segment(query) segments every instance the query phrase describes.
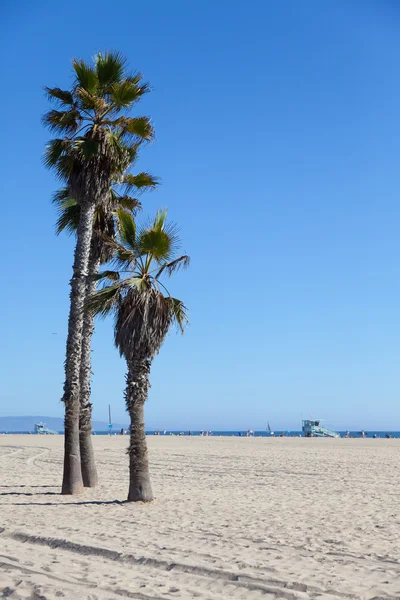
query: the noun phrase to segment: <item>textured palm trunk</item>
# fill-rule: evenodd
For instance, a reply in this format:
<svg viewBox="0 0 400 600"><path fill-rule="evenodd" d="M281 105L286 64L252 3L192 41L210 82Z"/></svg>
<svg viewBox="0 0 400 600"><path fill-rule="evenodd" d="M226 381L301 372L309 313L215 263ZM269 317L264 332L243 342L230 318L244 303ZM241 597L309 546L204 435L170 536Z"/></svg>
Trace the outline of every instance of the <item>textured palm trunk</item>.
<svg viewBox="0 0 400 600"><path fill-rule="evenodd" d="M71 280L70 307L65 366L65 378L63 400L65 408L64 469L62 487L62 494L80 494L84 488L82 479L79 434L80 398L80 371L82 344L83 321L84 317L83 309L86 296L86 279L88 272L88 267L93 227L93 221L95 209L95 203L84 202L81 206L81 212L77 235L77 242L75 252L73 270L73 276Z"/></svg>
<svg viewBox="0 0 400 600"><path fill-rule="evenodd" d="M149 385L149 376L151 361L147 359L138 360L132 359L128 363L127 386L125 396L128 411L130 415L130 443L128 451L129 457L129 465L130 477L128 501L139 501L148 502L154 499L150 480L147 445L145 432L144 413L144 404L147 398Z"/></svg>
<svg viewBox="0 0 400 600"><path fill-rule="evenodd" d="M91 346L94 329L94 316L89 312L85 310L83 318L82 343L80 374L80 408L79 431L81 466L83 482L84 487L92 488L96 486L98 482L98 476L95 461L92 439L92 405L90 401L91 395ZM86 299L89 299L96 290L97 285L94 277L98 274L101 262L92 244L92 249L90 255L86 288Z"/></svg>

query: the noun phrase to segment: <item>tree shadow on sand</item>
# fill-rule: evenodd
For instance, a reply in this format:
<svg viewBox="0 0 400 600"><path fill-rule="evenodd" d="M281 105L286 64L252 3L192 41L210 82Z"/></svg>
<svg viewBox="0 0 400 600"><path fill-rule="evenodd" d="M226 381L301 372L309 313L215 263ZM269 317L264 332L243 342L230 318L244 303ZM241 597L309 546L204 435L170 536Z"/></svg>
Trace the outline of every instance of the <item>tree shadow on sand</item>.
<svg viewBox="0 0 400 600"><path fill-rule="evenodd" d="M15 506L57 506L84 505L123 505L128 503L130 504L132 503L127 500L122 501L118 500L112 500L108 501L87 501L65 502L25 502L7 503L8 506L12 505ZM53 493L57 495L61 496L61 494Z"/></svg>
<svg viewBox="0 0 400 600"><path fill-rule="evenodd" d="M56 485L19 485L15 484L17 485L0 485L0 489L7 488L7 489L12 488L12 489L19 488L56 488L60 486Z"/></svg>
<svg viewBox="0 0 400 600"><path fill-rule="evenodd" d="M0 492L0 496L20 495L27 496L48 495L59 495L59 493L57 492L27 492L12 491L8 492Z"/></svg>

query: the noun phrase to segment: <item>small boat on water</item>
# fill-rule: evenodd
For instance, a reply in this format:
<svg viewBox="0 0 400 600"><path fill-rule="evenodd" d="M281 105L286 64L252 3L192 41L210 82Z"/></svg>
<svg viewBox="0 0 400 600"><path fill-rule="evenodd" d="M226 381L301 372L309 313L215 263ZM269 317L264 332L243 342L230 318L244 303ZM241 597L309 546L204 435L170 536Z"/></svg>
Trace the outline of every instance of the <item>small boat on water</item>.
<svg viewBox="0 0 400 600"><path fill-rule="evenodd" d="M267 428L266 428L269 435L274 435L274 431L272 431L270 425L268 421L267 424Z"/></svg>
<svg viewBox="0 0 400 600"><path fill-rule="evenodd" d="M53 435L57 434L57 432L49 429L47 428L45 423L39 422L41 423L34 424L34 432L35 434L44 435Z"/></svg>
<svg viewBox="0 0 400 600"><path fill-rule="evenodd" d="M334 431L320 425L321 419L317 419L315 420L302 420L302 430L306 438L307 437L313 437L336 438L340 438L340 434Z"/></svg>

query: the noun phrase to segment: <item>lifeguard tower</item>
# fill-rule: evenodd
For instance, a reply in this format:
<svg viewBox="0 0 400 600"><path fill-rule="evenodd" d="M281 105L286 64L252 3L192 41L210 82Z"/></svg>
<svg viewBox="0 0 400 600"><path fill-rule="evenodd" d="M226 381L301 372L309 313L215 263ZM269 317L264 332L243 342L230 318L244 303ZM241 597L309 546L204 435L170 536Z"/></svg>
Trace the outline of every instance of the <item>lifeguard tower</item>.
<svg viewBox="0 0 400 600"><path fill-rule="evenodd" d="M302 430L306 438L307 437L315 437L336 438L340 438L340 434L320 425L321 421L319 418L315 420L302 420Z"/></svg>

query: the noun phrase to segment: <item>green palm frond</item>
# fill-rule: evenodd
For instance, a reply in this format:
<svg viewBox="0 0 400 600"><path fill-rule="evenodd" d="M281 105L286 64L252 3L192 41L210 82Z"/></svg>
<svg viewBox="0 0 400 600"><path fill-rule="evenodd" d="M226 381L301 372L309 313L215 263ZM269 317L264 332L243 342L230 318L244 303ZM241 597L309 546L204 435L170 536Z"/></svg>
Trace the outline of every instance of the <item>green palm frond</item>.
<svg viewBox="0 0 400 600"><path fill-rule="evenodd" d="M161 230L152 229L147 231L141 232L138 242L138 246L140 255L151 255L152 258L158 262L161 261L166 260L170 257L171 251L171 240L167 233Z"/></svg>
<svg viewBox="0 0 400 600"><path fill-rule="evenodd" d="M137 246L139 255L149 255L151 260L155 260L160 267L164 264L174 259L179 249L180 241L176 224L166 222L167 212L164 208L157 211L157 212L152 222L148 225L141 228L137 235Z"/></svg>
<svg viewBox="0 0 400 600"><path fill-rule="evenodd" d="M142 210L142 203L138 200L127 195L119 196L114 200L114 204L118 204L121 208L135 215L137 211Z"/></svg>
<svg viewBox="0 0 400 600"><path fill-rule="evenodd" d="M82 60L74 59L72 63L75 72L76 78L76 83L78 88L82 88L92 95L96 94L98 87L98 79L97 75L96 70Z"/></svg>
<svg viewBox="0 0 400 600"><path fill-rule="evenodd" d="M85 310L87 310L95 316L105 317L118 306L121 298L121 284L118 283L111 286L106 287L94 294L85 304Z"/></svg>
<svg viewBox="0 0 400 600"><path fill-rule="evenodd" d="M112 176L114 179L121 175L125 172L128 167L130 163L130 155L129 151L127 147L124 143L120 135L112 130L108 130L106 134L107 136L108 146L110 153L113 157L113 163Z"/></svg>
<svg viewBox="0 0 400 600"><path fill-rule="evenodd" d="M49 100L58 102L62 105L73 105L74 101L72 93L69 91L63 90L59 88L53 88L45 87L44 89Z"/></svg>
<svg viewBox="0 0 400 600"><path fill-rule="evenodd" d="M123 77L126 64L126 59L120 52L112 52L98 53L95 58L95 65L98 81L103 90L109 91L112 86L121 82Z"/></svg>
<svg viewBox="0 0 400 600"><path fill-rule="evenodd" d="M164 272L170 277L174 273L181 269L185 269L189 267L190 263L190 258L187 254L169 262L165 262L158 271L155 276L155 279L158 279Z"/></svg>
<svg viewBox="0 0 400 600"><path fill-rule="evenodd" d="M75 162L73 154L71 151L72 146L70 140L54 139L49 142L46 148L43 160L45 166L54 169L58 178L62 181L67 181L73 169Z"/></svg>
<svg viewBox="0 0 400 600"><path fill-rule="evenodd" d="M136 251L124 245L122 241L118 231L118 239L114 239L114 238L102 233L99 234L104 243L110 251L112 255L112 262L117 269L128 269L135 265L137 260L137 255ZM117 227L119 227L119 223L117 220Z"/></svg>
<svg viewBox="0 0 400 600"><path fill-rule="evenodd" d="M139 87L134 81L127 79L119 83L115 83L112 87L110 93L110 101L112 102L116 109L120 109L129 107L136 102L148 91L145 85Z"/></svg>
<svg viewBox="0 0 400 600"><path fill-rule="evenodd" d="M141 190L145 188L149 188L154 189L159 183L159 179L147 172L141 172L136 175L130 174L125 175L122 182L124 185L125 192L129 193L133 191Z"/></svg>
<svg viewBox="0 0 400 600"><path fill-rule="evenodd" d="M48 168L55 167L60 159L64 154L69 152L71 145L68 141L61 139L57 138L50 141L47 145L45 150L44 161L45 166L50 167Z"/></svg>
<svg viewBox="0 0 400 600"><path fill-rule="evenodd" d="M57 191L52 195L52 203L56 205L57 208L61 208L64 204L64 202L69 201L70 197L69 191L67 187L64 187ZM74 199L73 202L77 202Z"/></svg>
<svg viewBox="0 0 400 600"><path fill-rule="evenodd" d="M149 285L147 281L144 277L140 277L134 276L135 277L126 278L124 281L124 285L125 285L129 288L133 288L140 292L140 291L144 291L144 290L149 288Z"/></svg>
<svg viewBox="0 0 400 600"><path fill-rule="evenodd" d="M113 126L120 127L121 135L126 143L136 143L139 141L150 141L154 136L154 131L149 118L147 117L136 117L132 118L126 117L121 117L116 120L110 122Z"/></svg>
<svg viewBox="0 0 400 600"><path fill-rule="evenodd" d="M68 111L62 111L52 110L45 114L42 120L44 125L48 127L52 131L70 134L75 133L78 129L82 119L78 110L73 109Z"/></svg>
<svg viewBox="0 0 400 600"><path fill-rule="evenodd" d="M76 233L79 224L80 214L80 208L76 200L70 197L68 188L62 188L53 194L52 203L56 205L57 209L56 234L58 235L65 230L69 235Z"/></svg>
<svg viewBox="0 0 400 600"><path fill-rule="evenodd" d="M117 212L118 227L119 231L119 236L122 244L128 246L129 250L136 251L136 226L134 220L131 215L124 210L120 209Z"/></svg>
<svg viewBox="0 0 400 600"><path fill-rule="evenodd" d="M80 208L78 204L74 204L76 205L66 206L60 214L56 222L56 233L58 236L61 232L66 231L69 235L76 234L79 225L80 215Z"/></svg>
<svg viewBox="0 0 400 600"><path fill-rule="evenodd" d="M156 231L162 231L164 228L167 216L167 210L165 209L159 209L156 214L153 222L152 229Z"/></svg>
<svg viewBox="0 0 400 600"><path fill-rule="evenodd" d="M81 110L85 110L94 111L98 114L101 112L106 110L108 106L104 98L98 95L94 95L82 87L77 87L75 90L75 96L77 100L78 105Z"/></svg>

